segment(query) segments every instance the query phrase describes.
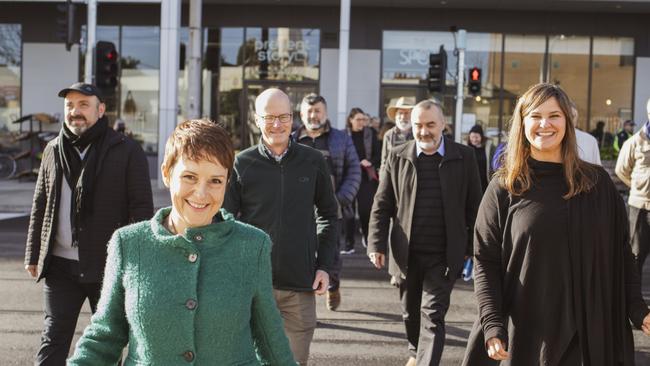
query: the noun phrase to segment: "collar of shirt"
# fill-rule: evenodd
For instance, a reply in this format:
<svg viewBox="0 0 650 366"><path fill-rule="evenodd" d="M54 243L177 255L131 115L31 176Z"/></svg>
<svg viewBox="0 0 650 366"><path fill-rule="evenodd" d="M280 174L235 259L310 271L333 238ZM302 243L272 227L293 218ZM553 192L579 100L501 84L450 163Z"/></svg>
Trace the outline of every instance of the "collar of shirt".
<svg viewBox="0 0 650 366"><path fill-rule="evenodd" d="M444 156L445 154L445 141L444 136L441 136L441 141L439 146L436 152L441 156ZM416 141L415 146L416 144L416 157L419 157L421 153L423 153L422 149L419 146Z"/></svg>
<svg viewBox="0 0 650 366"><path fill-rule="evenodd" d="M261 143L264 150L268 157L275 160L275 161L279 163L286 155L287 154L292 143L292 139L290 138L289 138L287 147L282 153L278 155L274 154L271 150L262 139L260 139L260 143Z"/></svg>
<svg viewBox="0 0 650 366"><path fill-rule="evenodd" d="M297 141L299 141L306 137L310 137L309 136L307 132L307 128L303 124L300 128L298 133L297 136ZM330 125L329 120L325 120L323 128L321 134L315 138L320 137L330 132Z"/></svg>

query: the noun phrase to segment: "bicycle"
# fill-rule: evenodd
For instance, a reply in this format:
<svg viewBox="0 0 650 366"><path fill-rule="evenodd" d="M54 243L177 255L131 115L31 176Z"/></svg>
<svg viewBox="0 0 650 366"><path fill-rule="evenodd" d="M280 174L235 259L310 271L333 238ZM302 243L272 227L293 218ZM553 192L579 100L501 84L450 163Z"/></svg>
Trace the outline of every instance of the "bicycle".
<svg viewBox="0 0 650 366"><path fill-rule="evenodd" d="M18 166L14 157L8 154L0 154L0 179L11 179L14 175Z"/></svg>

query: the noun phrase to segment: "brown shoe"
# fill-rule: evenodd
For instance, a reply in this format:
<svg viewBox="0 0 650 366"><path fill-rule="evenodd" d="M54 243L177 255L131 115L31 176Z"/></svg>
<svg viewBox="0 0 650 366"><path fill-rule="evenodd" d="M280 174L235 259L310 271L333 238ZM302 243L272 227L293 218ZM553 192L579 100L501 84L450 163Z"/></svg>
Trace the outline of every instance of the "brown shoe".
<svg viewBox="0 0 650 366"><path fill-rule="evenodd" d="M416 359L412 357L411 356L405 365L406 366L416 366Z"/></svg>
<svg viewBox="0 0 650 366"><path fill-rule="evenodd" d="M341 300L341 296L340 292L337 288L336 290L327 292L327 306L328 310L332 311L336 311L339 306L340 306Z"/></svg>

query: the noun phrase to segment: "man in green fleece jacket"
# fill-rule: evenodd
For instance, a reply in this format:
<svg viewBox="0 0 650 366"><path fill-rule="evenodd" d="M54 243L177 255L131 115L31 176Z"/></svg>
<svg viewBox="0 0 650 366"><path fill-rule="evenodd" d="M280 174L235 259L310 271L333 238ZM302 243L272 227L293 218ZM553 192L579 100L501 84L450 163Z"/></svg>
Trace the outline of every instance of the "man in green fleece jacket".
<svg viewBox="0 0 650 366"><path fill-rule="evenodd" d="M309 348L316 325L315 293L322 296L327 290L336 247L336 236L337 204L326 162L321 153L314 149L291 141L292 109L288 96L279 89L267 89L258 96L255 104L257 124L263 134L260 143L239 153L236 157L224 204L225 209L239 217L241 221L251 224L267 232L272 240L272 265L274 293L276 302L284 320L284 327L296 360L302 365L306 365L309 357Z"/></svg>

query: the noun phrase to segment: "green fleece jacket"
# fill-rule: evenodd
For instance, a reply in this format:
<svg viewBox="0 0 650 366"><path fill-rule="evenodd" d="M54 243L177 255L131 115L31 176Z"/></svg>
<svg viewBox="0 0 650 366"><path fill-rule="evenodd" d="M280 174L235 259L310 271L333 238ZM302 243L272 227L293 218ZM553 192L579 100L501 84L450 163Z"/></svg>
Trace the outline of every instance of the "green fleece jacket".
<svg viewBox="0 0 650 366"><path fill-rule="evenodd" d="M128 353L123 365L172 365L185 364L208 365L295 365L272 292L269 237L258 229L234 220L233 216L222 210L213 224L202 227L189 229L182 235L173 235L161 224L171 209L166 207L157 212L153 219L125 227L116 231L110 243L101 297L97 311L77 344L75 352L67 365L115 365L128 342Z"/></svg>

